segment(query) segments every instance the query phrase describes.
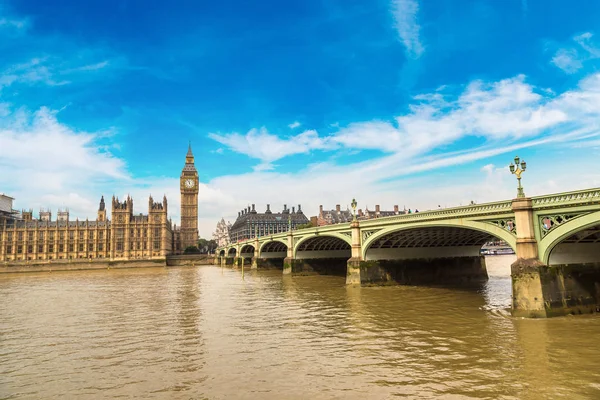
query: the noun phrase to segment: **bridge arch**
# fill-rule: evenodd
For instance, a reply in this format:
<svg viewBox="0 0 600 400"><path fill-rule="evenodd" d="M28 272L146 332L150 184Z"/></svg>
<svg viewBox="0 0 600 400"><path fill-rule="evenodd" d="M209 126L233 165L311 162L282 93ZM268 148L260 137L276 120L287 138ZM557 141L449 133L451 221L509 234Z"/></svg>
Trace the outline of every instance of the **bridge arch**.
<svg viewBox="0 0 600 400"><path fill-rule="evenodd" d="M312 257L318 258L325 257L343 257L350 258L351 244L351 238L345 235L333 232L329 232L325 234L319 234L302 237L295 245L293 251L293 257L296 259L301 257L301 253L305 252Z"/></svg>
<svg viewBox="0 0 600 400"><path fill-rule="evenodd" d="M250 244L244 244L240 249L240 254L249 253L253 254L255 250L255 249L254 245Z"/></svg>
<svg viewBox="0 0 600 400"><path fill-rule="evenodd" d="M282 240L278 239L269 239L261 244L259 248L259 258L285 258L287 255L287 243Z"/></svg>
<svg viewBox="0 0 600 400"><path fill-rule="evenodd" d="M227 253L228 257L235 257L237 253L237 249L234 247L232 247L228 249Z"/></svg>
<svg viewBox="0 0 600 400"><path fill-rule="evenodd" d="M552 230L540 241L538 249L540 259L544 264L549 265L553 262L553 251L558 250L560 245L570 243L575 244L587 239L587 243L594 247L594 251L600 251L600 211L596 211L580 216L562 224ZM585 237L578 237L579 234L583 233ZM597 260L597 253L593 259ZM571 251L571 254L579 252ZM573 261L577 263L582 261Z"/></svg>
<svg viewBox="0 0 600 400"><path fill-rule="evenodd" d="M219 256L222 257L224 257L226 253L225 250L226 249L221 249L219 252Z"/></svg>
<svg viewBox="0 0 600 400"><path fill-rule="evenodd" d="M421 244L421 248L462 246L460 247L471 247L471 254L477 249L477 256L482 245L488 241L498 239L505 241L512 249L516 251L516 236L507 230L493 224L477 221L456 219L445 221L421 221L404 225L385 228L370 235L362 244L362 257L364 261L370 259L374 256L369 254L370 249L372 254L374 248L382 248L386 245L380 242L387 240L394 240L399 243L414 247ZM406 235L410 232L419 233L420 237L409 239ZM440 246L436 246L436 236L433 231L437 231L437 237ZM451 241L453 235L457 235L454 242Z"/></svg>

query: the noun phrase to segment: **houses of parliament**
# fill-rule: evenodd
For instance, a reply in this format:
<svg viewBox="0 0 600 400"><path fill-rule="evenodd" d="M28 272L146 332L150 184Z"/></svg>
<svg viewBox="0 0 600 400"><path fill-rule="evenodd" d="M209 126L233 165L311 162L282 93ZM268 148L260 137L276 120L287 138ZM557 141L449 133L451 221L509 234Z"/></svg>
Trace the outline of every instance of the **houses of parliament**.
<svg viewBox="0 0 600 400"><path fill-rule="evenodd" d="M0 194L0 262L28 261L85 260L95 259L126 260L162 259L171 254L181 254L187 246L196 246L198 238L198 174L195 167L193 155L190 144L180 178L181 212L181 223L179 227L175 226L168 217L168 202L166 196L158 203L150 196L148 200L148 214L135 214L133 200L128 196L122 201L113 196L110 204L111 210L110 220L107 215L107 206L102 195L95 220L70 219L69 212L59 210L54 221L50 211L40 210L39 219L34 219L32 210L24 211L19 215L12 208L12 198Z"/></svg>

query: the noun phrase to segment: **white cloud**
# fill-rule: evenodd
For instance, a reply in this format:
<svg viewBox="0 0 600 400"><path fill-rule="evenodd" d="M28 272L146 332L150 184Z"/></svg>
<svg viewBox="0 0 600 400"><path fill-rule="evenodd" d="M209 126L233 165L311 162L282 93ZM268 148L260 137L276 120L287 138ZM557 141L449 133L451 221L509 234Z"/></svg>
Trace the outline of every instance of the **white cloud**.
<svg viewBox="0 0 600 400"><path fill-rule="evenodd" d="M258 168L263 170L272 162L288 156L296 154L307 153L312 150L320 150L331 149L332 145L326 140L319 137L316 131L308 130L283 140L279 136L271 134L264 127L259 129L251 129L246 135L241 135L237 133L223 134L212 133L208 136L238 153L245 154L251 157L262 161L263 167Z"/></svg>
<svg viewBox="0 0 600 400"><path fill-rule="evenodd" d="M50 86L59 86L72 83L68 78L78 73L97 71L105 68L111 64L108 60L96 63L73 67L67 66L75 62L53 59L46 57L35 57L26 62L12 65L0 73L0 89L19 83L28 85L43 84Z"/></svg>
<svg viewBox="0 0 600 400"><path fill-rule="evenodd" d="M346 147L373 149L413 156L424 153L441 146L450 144L466 136L482 137L488 140L516 140L522 137L535 135L547 128L555 126L567 120L568 116L559 108L551 106L552 97L545 97L535 92L533 87L525 82L524 76L519 76L492 83L473 82L454 100L449 100L439 93L420 95L415 97L420 103L410 106L410 113L395 118L396 124L385 121L371 121L356 123L342 129L330 139Z"/></svg>
<svg viewBox="0 0 600 400"><path fill-rule="evenodd" d="M556 53L552 59L552 63L556 66L561 69L568 74L572 74L576 72L583 67L583 63L580 59L579 55L575 49L559 49Z"/></svg>
<svg viewBox="0 0 600 400"><path fill-rule="evenodd" d="M288 125L289 128L294 129L301 126L301 123L297 121L294 122Z"/></svg>
<svg viewBox="0 0 600 400"><path fill-rule="evenodd" d="M600 50L592 41L593 33L587 32L580 35L575 36L571 39L576 43L577 46L570 46L558 49L555 53L551 61L556 66L568 74L573 74L583 68L585 62L600 58Z"/></svg>
<svg viewBox="0 0 600 400"><path fill-rule="evenodd" d="M25 19L20 20L18 19L13 19L5 17L0 17L0 28L14 28L20 30L26 28L28 25L28 21Z"/></svg>
<svg viewBox="0 0 600 400"><path fill-rule="evenodd" d="M110 153L98 149L98 141L102 139L99 134L77 131L57 121L55 112L42 108L33 113L25 109L14 109L7 107L7 113L0 120L0 171L0 188L25 201L19 203L31 208L68 206L76 211L86 211L93 198L101 196L99 191L105 187L105 183L116 180L127 181L130 177L123 161ZM86 195L98 191L91 197Z"/></svg>
<svg viewBox="0 0 600 400"><path fill-rule="evenodd" d="M395 21L395 27L398 33L399 38L406 48L406 54L411 58L419 58L424 51L424 48L420 41L419 35L420 31L420 27L417 21L417 15L419 8L417 0L392 0L391 7L392 14Z"/></svg>
<svg viewBox="0 0 600 400"><path fill-rule="evenodd" d="M71 83L67 80L60 79L60 80L55 79L55 74L52 67L48 63L48 58L34 58L25 63L17 64L11 66L4 71L0 76L0 88L9 86L15 83L33 84L38 83L42 83L51 86L58 86Z"/></svg>
<svg viewBox="0 0 600 400"><path fill-rule="evenodd" d="M61 71L61 74L68 74L77 72L94 71L102 69L108 66L109 66L110 62L106 59L105 61L73 68L67 69L63 71Z"/></svg>

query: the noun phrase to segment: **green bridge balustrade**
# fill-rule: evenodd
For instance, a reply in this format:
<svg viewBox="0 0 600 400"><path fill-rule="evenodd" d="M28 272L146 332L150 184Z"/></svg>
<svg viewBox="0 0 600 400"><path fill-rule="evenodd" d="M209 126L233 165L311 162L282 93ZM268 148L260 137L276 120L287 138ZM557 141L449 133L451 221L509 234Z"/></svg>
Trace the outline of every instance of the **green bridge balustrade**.
<svg viewBox="0 0 600 400"><path fill-rule="evenodd" d="M578 191L436 210L291 231L247 240L218 249L216 263L237 268L248 265L252 268L279 268L286 274L298 275L319 273L344 275L348 285L383 284L446 284L479 284L488 279L484 257L479 253L484 243L500 240L505 241L516 253L517 261L511 265L512 288L512 308L514 316L547 317L572 313L586 313L598 311L600 304L600 188Z"/></svg>

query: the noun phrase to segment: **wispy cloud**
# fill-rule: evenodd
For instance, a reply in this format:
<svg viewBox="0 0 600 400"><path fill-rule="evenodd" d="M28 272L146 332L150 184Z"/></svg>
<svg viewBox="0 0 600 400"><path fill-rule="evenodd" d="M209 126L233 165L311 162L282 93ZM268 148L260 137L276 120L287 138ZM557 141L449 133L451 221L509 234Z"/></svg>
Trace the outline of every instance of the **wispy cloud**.
<svg viewBox="0 0 600 400"><path fill-rule="evenodd" d="M301 126L301 123L297 121L294 122L288 125L289 128L293 129L297 128Z"/></svg>
<svg viewBox="0 0 600 400"><path fill-rule="evenodd" d="M0 17L0 29L3 28L14 28L19 30L27 28L28 24L28 20L24 19L15 19L4 17Z"/></svg>
<svg viewBox="0 0 600 400"><path fill-rule="evenodd" d="M48 65L48 57L40 58L36 57L24 63L16 64L9 67L0 75L0 88L9 86L15 83L23 83L28 84L43 83L52 86L58 86L70 83L68 80L60 79L56 79L52 67Z"/></svg>
<svg viewBox="0 0 600 400"><path fill-rule="evenodd" d="M589 32L587 32L573 37L572 39L575 44L557 50L550 62L568 74L573 74L577 72L583 67L585 62L600 58L600 49L592 42L593 34Z"/></svg>
<svg viewBox="0 0 600 400"><path fill-rule="evenodd" d="M571 142L597 136L600 113L600 74L591 76L581 81L578 88L556 95L550 90L540 90L527 83L523 75L490 83L475 81L468 84L458 96L446 95L443 89L432 93L415 96L415 103L410 106L410 112L395 118L391 121L367 121L350 124L327 136L322 137L315 131L307 131L299 135L283 138L269 133L265 128L252 130L247 134L209 135L236 152L261 160L255 171L266 171L274 168L272 162L290 155L318 150L330 150L342 148L378 150L391 155L377 158L360 165L354 164L353 169L376 173L379 177L401 175L409 171L418 171L412 162L419 160L418 172L471 162L522 148L542 145L560 141ZM457 153L448 151L448 147L466 137L479 138L471 143L480 143L479 147L466 148Z"/></svg>
<svg viewBox="0 0 600 400"><path fill-rule="evenodd" d="M272 169L271 163L285 157L296 154L307 153L313 150L323 150L332 148L332 144L325 139L321 138L315 130L308 130L296 135L283 139L276 135L269 133L265 127L258 129L253 129L244 135L237 133L224 134L210 133L209 137L226 146L235 152L248 155L250 157L262 161L261 165L257 167L260 170Z"/></svg>
<svg viewBox="0 0 600 400"><path fill-rule="evenodd" d="M411 58L419 58L425 50L420 40L420 25L418 24L417 15L419 8L418 0L392 0L391 7L392 14L395 21L395 27L398 33L399 38L405 47L407 56Z"/></svg>
<svg viewBox="0 0 600 400"><path fill-rule="evenodd" d="M68 74L76 72L94 71L102 69L106 67L110 64L108 60L96 63L82 66L68 69L60 72L63 74Z"/></svg>
<svg viewBox="0 0 600 400"><path fill-rule="evenodd" d="M72 83L75 74L96 71L103 69L111 64L108 60L96 63L73 67L68 66L71 62L49 57L35 57L26 62L12 65L5 69L0 75L0 90L17 83L30 85L41 84L52 86L60 86Z"/></svg>

